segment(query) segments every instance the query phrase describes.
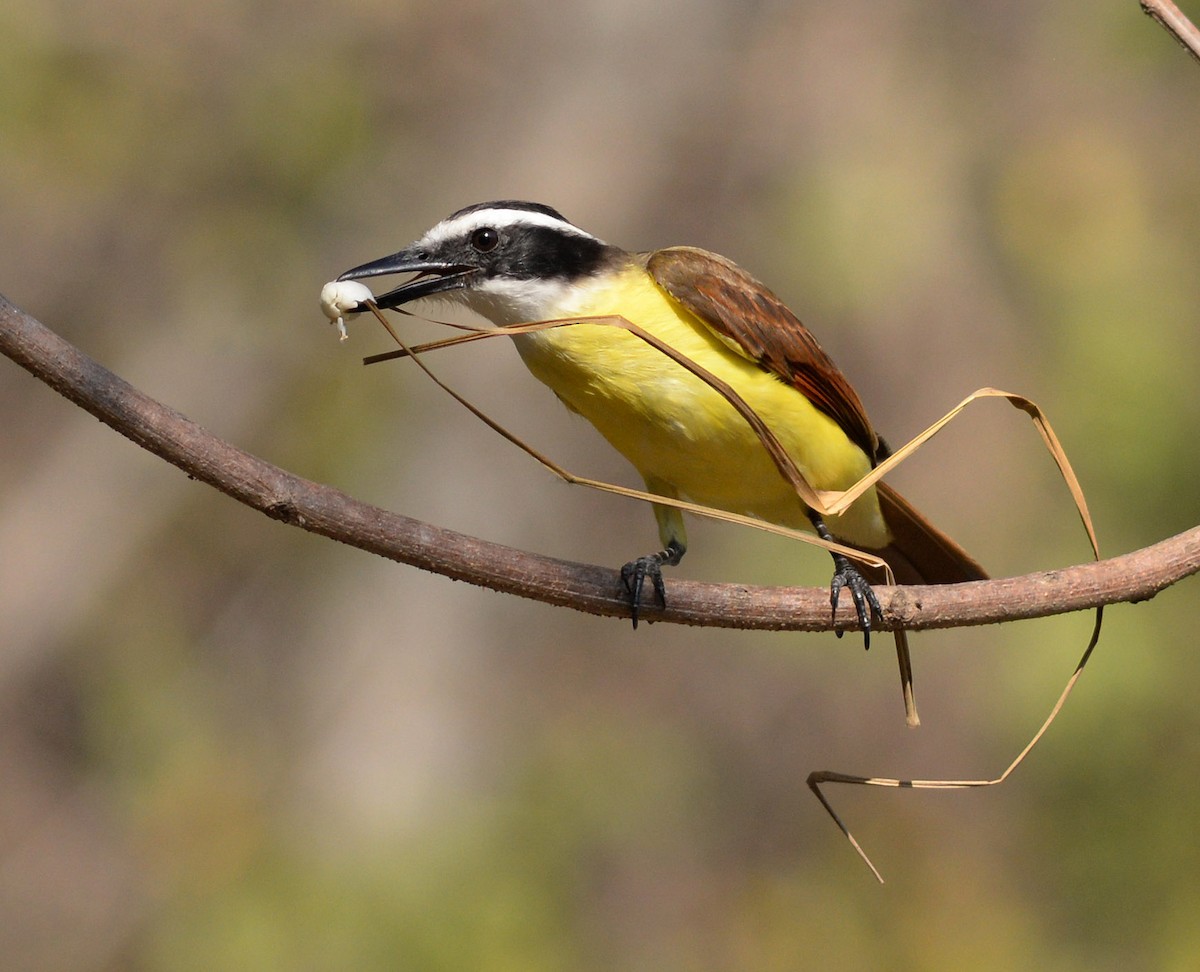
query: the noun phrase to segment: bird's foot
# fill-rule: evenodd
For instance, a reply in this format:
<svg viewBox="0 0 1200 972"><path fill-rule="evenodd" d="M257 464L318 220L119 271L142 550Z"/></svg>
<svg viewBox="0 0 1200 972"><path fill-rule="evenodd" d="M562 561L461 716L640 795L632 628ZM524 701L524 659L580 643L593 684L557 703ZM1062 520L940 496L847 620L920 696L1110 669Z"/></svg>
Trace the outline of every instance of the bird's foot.
<svg viewBox="0 0 1200 972"><path fill-rule="evenodd" d="M645 582L649 579L655 596L660 605L665 607L665 587L662 574L662 566L676 566L680 561L684 552L684 547L673 539L663 551L639 557L625 564L621 569L621 581L631 600L631 616L633 628L637 629Z"/></svg>
<svg viewBox="0 0 1200 972"><path fill-rule="evenodd" d="M835 570L831 583L830 594L832 613L835 618L841 592L844 588L849 591L853 601L859 624L864 636L864 647L869 650L872 614L882 621L883 610L871 585L852 562L847 558L839 554L834 554ZM842 637L842 629L835 627L837 637Z"/></svg>

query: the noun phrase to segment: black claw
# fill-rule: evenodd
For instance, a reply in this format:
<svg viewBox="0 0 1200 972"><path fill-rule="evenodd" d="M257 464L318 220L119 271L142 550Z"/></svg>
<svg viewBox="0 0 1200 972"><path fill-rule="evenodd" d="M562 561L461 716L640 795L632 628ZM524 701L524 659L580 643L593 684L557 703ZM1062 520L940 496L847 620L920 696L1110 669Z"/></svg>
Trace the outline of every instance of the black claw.
<svg viewBox="0 0 1200 972"><path fill-rule="evenodd" d="M882 608L870 584L853 563L844 555L832 553L835 569L830 588L831 609L835 625L835 634L840 638L844 632L836 626L836 613L842 588L847 588L851 593L860 627L863 632L865 649L870 649L871 614L882 620ZM809 508L808 515L818 536L827 541L835 540L821 515Z"/></svg>
<svg viewBox="0 0 1200 972"><path fill-rule="evenodd" d="M869 650L872 614L882 621L883 611L873 588L853 563L843 556L834 554L835 570L831 584L831 609L835 617L842 588L848 589L853 601L856 615L864 636L864 647ZM843 632L839 629L835 629L837 636L841 637Z"/></svg>
<svg viewBox="0 0 1200 972"><path fill-rule="evenodd" d="M621 570L622 583L631 600L631 616L633 628L637 629L644 585L647 578L651 580L654 593L659 602L665 606L665 591L660 562L655 555L647 555L625 564Z"/></svg>
<svg viewBox="0 0 1200 972"><path fill-rule="evenodd" d="M631 600L631 617L633 628L637 629L644 585L648 578L651 582L653 592L660 606L665 607L665 586L661 569L663 565L674 566L678 564L684 553L684 546L672 540L663 551L639 557L625 564L621 569L621 581Z"/></svg>

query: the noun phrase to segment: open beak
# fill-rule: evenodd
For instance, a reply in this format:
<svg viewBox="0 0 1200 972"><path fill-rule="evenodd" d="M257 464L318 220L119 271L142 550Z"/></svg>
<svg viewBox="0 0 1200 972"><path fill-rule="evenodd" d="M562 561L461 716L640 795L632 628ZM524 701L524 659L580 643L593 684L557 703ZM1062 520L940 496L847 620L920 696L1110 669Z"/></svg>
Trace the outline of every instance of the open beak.
<svg viewBox="0 0 1200 972"><path fill-rule="evenodd" d="M421 257L406 249L392 255L359 266L340 275L337 281L356 280L377 276L404 273L416 273L416 277L390 291L375 298L376 305L382 309L395 308L413 300L464 287L477 268L464 265L432 261L426 257Z"/></svg>

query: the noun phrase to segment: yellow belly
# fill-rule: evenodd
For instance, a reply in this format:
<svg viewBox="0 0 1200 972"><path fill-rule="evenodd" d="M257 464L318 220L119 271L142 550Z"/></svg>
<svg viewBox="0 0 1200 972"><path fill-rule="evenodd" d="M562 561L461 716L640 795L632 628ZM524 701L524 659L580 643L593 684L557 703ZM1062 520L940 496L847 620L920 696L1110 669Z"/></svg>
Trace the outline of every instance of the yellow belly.
<svg viewBox="0 0 1200 972"><path fill-rule="evenodd" d="M809 527L803 504L769 458L755 432L720 393L640 339L619 327L580 323L523 335L514 339L525 365L570 408L583 416L636 467L653 490L655 481L698 503L792 527ZM620 313L733 387L775 434L809 483L819 490L846 489L870 470L869 460L830 417L813 406L803 395L726 346L704 325L659 289L639 266L624 273L618 286L579 290L564 316L599 316ZM844 515L827 521L835 534L857 544L881 548L889 539L872 489Z"/></svg>

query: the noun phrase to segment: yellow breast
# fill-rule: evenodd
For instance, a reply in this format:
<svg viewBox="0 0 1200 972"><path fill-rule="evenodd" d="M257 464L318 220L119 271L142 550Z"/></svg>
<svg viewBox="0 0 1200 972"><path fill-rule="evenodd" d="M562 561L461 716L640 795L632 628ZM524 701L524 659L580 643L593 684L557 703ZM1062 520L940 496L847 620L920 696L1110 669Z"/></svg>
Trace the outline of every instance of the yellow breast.
<svg viewBox="0 0 1200 972"><path fill-rule="evenodd" d="M793 527L808 527L803 505L769 458L755 432L718 391L627 330L601 323L584 323L522 335L514 339L525 365L570 408L583 416L648 479L668 484L695 502ZM730 385L772 430L810 484L818 489L832 490L848 488L871 468L867 457L828 415L813 406L802 394L724 344L703 323L660 289L642 267L635 264L620 274L574 290L561 317L625 317ZM882 546L887 536L873 491L830 526L840 536L868 546Z"/></svg>

